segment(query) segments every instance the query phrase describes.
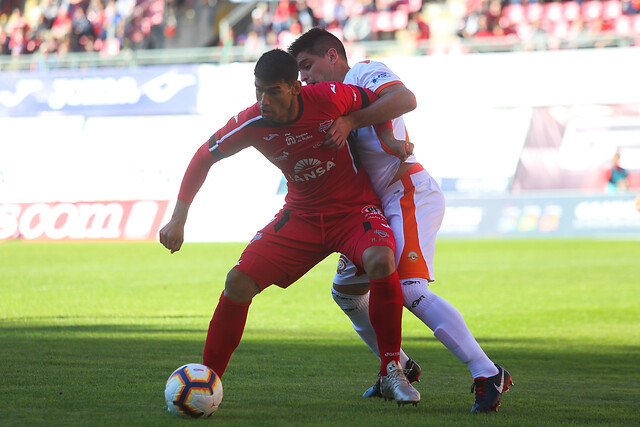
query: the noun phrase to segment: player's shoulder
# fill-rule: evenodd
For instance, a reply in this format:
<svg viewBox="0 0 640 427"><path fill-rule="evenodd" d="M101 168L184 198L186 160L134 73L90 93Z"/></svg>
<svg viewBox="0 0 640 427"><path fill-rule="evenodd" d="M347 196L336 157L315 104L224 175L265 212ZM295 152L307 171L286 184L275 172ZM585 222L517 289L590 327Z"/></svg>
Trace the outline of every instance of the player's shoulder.
<svg viewBox="0 0 640 427"><path fill-rule="evenodd" d="M329 102L345 90L349 85L339 82L323 82L316 84L303 86L302 90L303 96L319 102L324 101Z"/></svg>
<svg viewBox="0 0 640 427"><path fill-rule="evenodd" d="M366 60L360 61L354 64L351 68L350 72L359 73L369 73L383 71L387 71L392 72L389 68L385 63L378 61L368 59Z"/></svg>
<svg viewBox="0 0 640 427"><path fill-rule="evenodd" d="M261 118L261 114L258 103L254 103L253 105L238 113L234 118L238 123L244 123L248 121L252 121Z"/></svg>
<svg viewBox="0 0 640 427"><path fill-rule="evenodd" d="M321 82L319 83L310 85L306 85L302 87L302 91L307 94L305 95L312 96L325 95L330 93L331 91L335 92L335 89L332 90L332 84L335 88L334 82Z"/></svg>
<svg viewBox="0 0 640 427"><path fill-rule="evenodd" d="M400 78L385 64L379 61L365 60L366 61L361 61L353 65L347 74L345 81L346 82L370 88L393 82L401 82Z"/></svg>
<svg viewBox="0 0 640 427"><path fill-rule="evenodd" d="M256 103L251 106L231 117L223 127L217 131L214 135L217 140L225 139L231 135L238 132L240 130L259 124L262 119L258 104Z"/></svg>

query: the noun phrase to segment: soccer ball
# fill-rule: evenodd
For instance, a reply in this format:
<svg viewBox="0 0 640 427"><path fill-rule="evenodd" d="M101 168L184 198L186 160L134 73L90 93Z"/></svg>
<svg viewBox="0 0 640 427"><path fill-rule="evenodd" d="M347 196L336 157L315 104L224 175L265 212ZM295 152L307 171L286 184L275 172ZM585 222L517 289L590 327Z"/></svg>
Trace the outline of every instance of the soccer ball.
<svg viewBox="0 0 640 427"><path fill-rule="evenodd" d="M169 377L166 383L165 392L165 401L169 411L178 416L193 418L204 418L209 417L215 413L219 407L223 397L223 389L220 377L212 370L206 366L201 364L191 363L182 366L175 370Z"/></svg>

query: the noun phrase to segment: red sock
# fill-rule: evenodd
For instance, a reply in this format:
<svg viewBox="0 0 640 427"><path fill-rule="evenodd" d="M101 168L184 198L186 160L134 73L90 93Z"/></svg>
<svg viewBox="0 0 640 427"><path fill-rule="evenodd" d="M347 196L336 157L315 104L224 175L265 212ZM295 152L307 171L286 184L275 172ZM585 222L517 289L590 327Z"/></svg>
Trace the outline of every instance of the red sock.
<svg viewBox="0 0 640 427"><path fill-rule="evenodd" d="M403 305L402 291L397 272L395 272L384 278L374 280L370 280L370 290L369 317L372 325L376 333L381 362L381 371L382 375L387 375L386 366L390 361L395 360L399 363L401 340L401 329Z"/></svg>
<svg viewBox="0 0 640 427"><path fill-rule="evenodd" d="M224 296L223 291L210 323L205 344L203 358L203 364L212 369L217 375L221 377L225 370L233 352L239 344L242 337L248 313L248 309L251 302L243 303L233 301Z"/></svg>

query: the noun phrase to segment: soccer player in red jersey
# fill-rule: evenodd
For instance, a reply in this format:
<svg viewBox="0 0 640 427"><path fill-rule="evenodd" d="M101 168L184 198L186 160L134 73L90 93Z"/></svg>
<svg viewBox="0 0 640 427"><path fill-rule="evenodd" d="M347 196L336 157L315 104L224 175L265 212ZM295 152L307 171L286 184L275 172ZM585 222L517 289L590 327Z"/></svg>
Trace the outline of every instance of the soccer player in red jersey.
<svg viewBox="0 0 640 427"><path fill-rule="evenodd" d="M233 352L241 340L250 304L254 296L273 283L285 289L332 252L340 252L348 256L370 279L370 319L376 334L381 360L381 390L384 397L402 404L420 402L420 394L408 381L399 363L403 299L398 276L395 270L394 239L369 179L347 144L336 150L322 145L324 134L337 117L364 107L376 98L372 92L342 83L325 83L303 88L299 79L296 59L282 50L276 49L262 55L254 70L257 103L235 116L198 149L186 170L172 217L160 232L160 242L173 253L181 248L184 236L184 228L190 204L203 183L210 167L216 162L252 145L282 171L287 180L288 189L284 206L266 226L256 234L226 278L225 287L211 320L204 348L203 363L222 376Z"/></svg>

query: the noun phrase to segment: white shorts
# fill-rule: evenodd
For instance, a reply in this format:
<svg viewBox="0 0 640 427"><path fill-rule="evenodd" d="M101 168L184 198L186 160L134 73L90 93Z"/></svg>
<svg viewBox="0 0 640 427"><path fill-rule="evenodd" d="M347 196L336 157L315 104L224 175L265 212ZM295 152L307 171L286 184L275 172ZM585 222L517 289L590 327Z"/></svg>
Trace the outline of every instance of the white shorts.
<svg viewBox="0 0 640 427"><path fill-rule="evenodd" d="M420 164L416 163L397 181L389 186L381 197L384 213L395 237L396 247L395 259L398 273L401 280L412 278L423 278L430 281L434 281L433 264L436 242L436 236L443 219L445 208L445 200L439 185ZM356 276L356 268L344 255L340 255L336 274L333 282L338 285L344 285L366 283L369 279L365 274Z"/></svg>

